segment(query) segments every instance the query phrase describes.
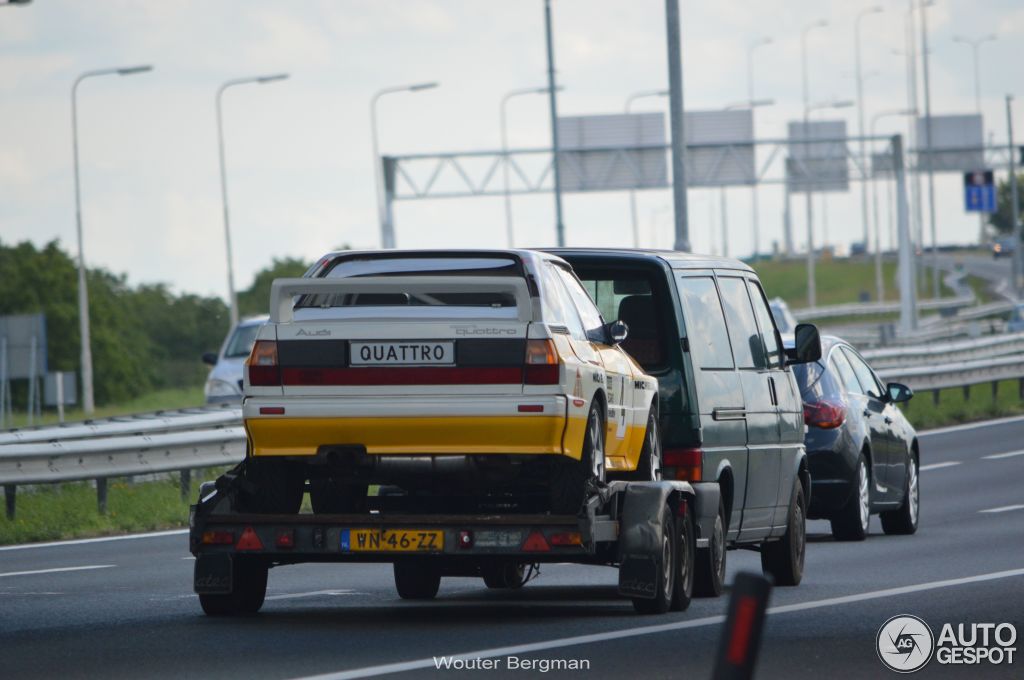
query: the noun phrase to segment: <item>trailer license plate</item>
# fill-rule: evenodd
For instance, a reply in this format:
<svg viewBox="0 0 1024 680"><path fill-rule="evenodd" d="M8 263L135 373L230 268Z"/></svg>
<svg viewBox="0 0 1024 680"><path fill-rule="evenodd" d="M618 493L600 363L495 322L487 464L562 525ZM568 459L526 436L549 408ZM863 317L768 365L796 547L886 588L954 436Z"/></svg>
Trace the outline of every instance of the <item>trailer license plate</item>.
<svg viewBox="0 0 1024 680"><path fill-rule="evenodd" d="M444 532L440 530L374 529L342 529L340 537L340 550L344 552L441 552L444 546Z"/></svg>
<svg viewBox="0 0 1024 680"><path fill-rule="evenodd" d="M373 366L396 365L408 366L425 365L455 365L454 341L415 341L411 340L396 342L368 342L352 341L350 360L351 366Z"/></svg>

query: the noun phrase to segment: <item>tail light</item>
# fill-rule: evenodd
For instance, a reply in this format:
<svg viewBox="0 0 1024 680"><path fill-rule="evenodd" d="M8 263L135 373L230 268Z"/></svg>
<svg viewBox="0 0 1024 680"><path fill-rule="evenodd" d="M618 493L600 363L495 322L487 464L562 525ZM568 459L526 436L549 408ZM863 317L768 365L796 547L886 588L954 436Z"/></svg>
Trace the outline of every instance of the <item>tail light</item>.
<svg viewBox="0 0 1024 680"><path fill-rule="evenodd" d="M663 479L669 480L692 481L702 481L703 453L702 448L691 448L687 449L667 449L662 452L662 465Z"/></svg>
<svg viewBox="0 0 1024 680"><path fill-rule="evenodd" d="M249 357L246 361L250 385L257 386L278 386L282 385L279 367L276 341L257 340L254 345Z"/></svg>
<svg viewBox="0 0 1024 680"><path fill-rule="evenodd" d="M536 339L527 341L524 371L524 383L530 385L551 385L560 383L560 361L554 343L551 339Z"/></svg>
<svg viewBox="0 0 1024 680"><path fill-rule="evenodd" d="M806 425L824 429L834 429L840 427L845 422L846 414L846 406L840 402L826 400L822 400L817 402L803 403L804 421Z"/></svg>

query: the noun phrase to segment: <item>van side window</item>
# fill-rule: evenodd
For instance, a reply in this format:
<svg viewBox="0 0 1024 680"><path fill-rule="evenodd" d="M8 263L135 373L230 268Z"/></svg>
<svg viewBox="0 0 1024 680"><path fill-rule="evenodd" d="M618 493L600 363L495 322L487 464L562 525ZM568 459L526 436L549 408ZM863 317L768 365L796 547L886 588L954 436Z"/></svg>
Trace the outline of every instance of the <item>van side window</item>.
<svg viewBox="0 0 1024 680"><path fill-rule="evenodd" d="M725 310L734 355L738 368L767 369L764 345L761 339L743 278L719 277L718 281Z"/></svg>
<svg viewBox="0 0 1024 680"><path fill-rule="evenodd" d="M724 316L714 279L710 277L678 277L677 282L684 309L686 330L692 356L696 365L703 369L732 369L734 365Z"/></svg>
<svg viewBox="0 0 1024 680"><path fill-rule="evenodd" d="M782 354L773 318L761 287L757 282L747 279L752 304L760 327L768 361L768 368L777 369L783 367Z"/></svg>
<svg viewBox="0 0 1024 680"><path fill-rule="evenodd" d="M569 329L571 336L579 340L586 340L586 334L581 320L553 265L546 264L543 270L544 282L542 297L543 311L546 323L564 325Z"/></svg>

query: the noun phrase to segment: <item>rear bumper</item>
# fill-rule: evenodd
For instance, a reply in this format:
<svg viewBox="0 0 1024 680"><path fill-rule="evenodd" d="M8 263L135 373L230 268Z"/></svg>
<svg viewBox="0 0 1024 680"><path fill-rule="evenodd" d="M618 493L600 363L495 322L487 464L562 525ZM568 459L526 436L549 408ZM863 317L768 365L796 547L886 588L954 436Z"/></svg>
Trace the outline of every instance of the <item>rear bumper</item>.
<svg viewBox="0 0 1024 680"><path fill-rule="evenodd" d="M533 397L519 395L512 397L457 397L293 399L247 399L243 406L243 417L253 456L315 456L322 446L361 447L370 455L461 455L494 454L567 455L578 458L583 434L585 418L568 418L566 398L562 396ZM261 407L283 407L285 413L278 415L260 414ZM535 412L519 412L519 406L541 409Z"/></svg>
<svg viewBox="0 0 1024 680"><path fill-rule="evenodd" d="M811 519L828 518L847 504L854 493L858 452L849 450L844 446L842 437L836 437L832 443L835 448L807 450L808 465L812 481L811 502L807 512Z"/></svg>

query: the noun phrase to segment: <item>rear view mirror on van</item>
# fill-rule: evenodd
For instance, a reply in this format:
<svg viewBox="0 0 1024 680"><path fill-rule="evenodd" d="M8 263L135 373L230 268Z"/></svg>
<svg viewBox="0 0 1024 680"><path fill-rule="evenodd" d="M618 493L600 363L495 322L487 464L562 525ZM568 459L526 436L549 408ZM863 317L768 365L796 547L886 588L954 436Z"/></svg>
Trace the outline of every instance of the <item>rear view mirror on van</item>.
<svg viewBox="0 0 1024 680"><path fill-rule="evenodd" d="M787 363L791 364L808 363L818 361L822 355L820 336L818 329L812 324L798 324L794 331L795 343L793 348L786 349Z"/></svg>

